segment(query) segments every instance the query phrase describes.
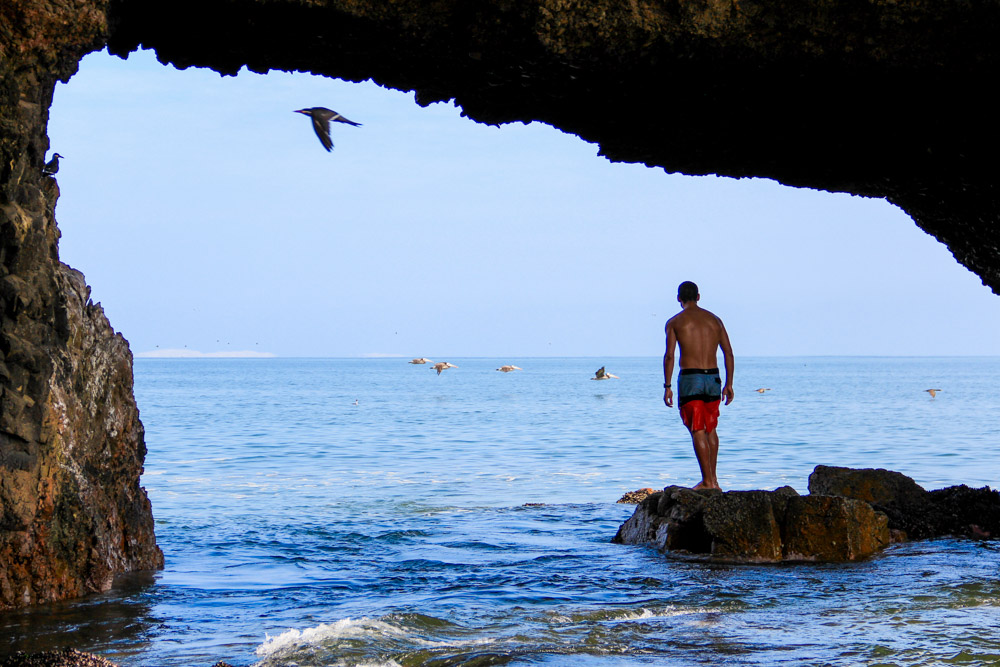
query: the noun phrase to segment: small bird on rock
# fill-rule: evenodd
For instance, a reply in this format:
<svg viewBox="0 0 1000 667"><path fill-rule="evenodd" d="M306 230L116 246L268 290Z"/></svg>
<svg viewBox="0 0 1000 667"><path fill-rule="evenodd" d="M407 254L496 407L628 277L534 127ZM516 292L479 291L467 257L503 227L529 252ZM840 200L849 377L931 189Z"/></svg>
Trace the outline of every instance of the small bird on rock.
<svg viewBox="0 0 1000 667"><path fill-rule="evenodd" d="M360 126L361 124L347 119L337 112L324 107L314 107L297 110L294 112L310 116L314 130L322 145L328 152L332 150L333 144L330 135L330 122L333 121L345 123L354 126Z"/></svg>
<svg viewBox="0 0 1000 667"><path fill-rule="evenodd" d="M606 372L604 366L603 366L595 372L595 377L589 379L593 380L619 379L621 379L617 376Z"/></svg>
<svg viewBox="0 0 1000 667"><path fill-rule="evenodd" d="M52 159L43 166L42 171L43 175L51 176L57 173L59 169L59 159L64 157L57 153L54 153Z"/></svg>
<svg viewBox="0 0 1000 667"><path fill-rule="evenodd" d="M432 368L436 369L438 376L443 372L441 371L451 368L458 368L457 366L452 364L448 362L441 362L434 364Z"/></svg>

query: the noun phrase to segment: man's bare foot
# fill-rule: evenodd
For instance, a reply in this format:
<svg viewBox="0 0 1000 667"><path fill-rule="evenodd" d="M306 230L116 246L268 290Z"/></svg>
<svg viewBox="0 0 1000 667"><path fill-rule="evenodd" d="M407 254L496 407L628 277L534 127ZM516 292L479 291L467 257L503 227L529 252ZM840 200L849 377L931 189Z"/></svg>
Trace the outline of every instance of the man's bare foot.
<svg viewBox="0 0 1000 667"><path fill-rule="evenodd" d="M698 490L713 489L717 490L722 491L721 487L717 484L708 484L703 481L695 485L691 490Z"/></svg>

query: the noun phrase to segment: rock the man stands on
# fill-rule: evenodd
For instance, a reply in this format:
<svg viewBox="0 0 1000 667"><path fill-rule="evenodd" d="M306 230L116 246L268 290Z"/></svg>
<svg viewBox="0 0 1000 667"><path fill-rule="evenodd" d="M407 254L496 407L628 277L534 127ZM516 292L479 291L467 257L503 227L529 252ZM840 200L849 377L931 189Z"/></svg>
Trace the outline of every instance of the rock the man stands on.
<svg viewBox="0 0 1000 667"><path fill-rule="evenodd" d="M698 306L700 295L696 283L685 281L679 285L677 299L683 310L667 321L665 328L666 338L666 349L663 361L664 381L664 402L667 407L673 407L672 379L675 347L680 346L680 370L678 378L678 404L682 420L690 433L703 479L693 489L720 489L716 473L719 442L717 430L720 400L724 394L728 406L734 398L733 384L734 358L728 335L721 319ZM726 379L723 387L717 364L717 350L721 347L724 357Z"/></svg>

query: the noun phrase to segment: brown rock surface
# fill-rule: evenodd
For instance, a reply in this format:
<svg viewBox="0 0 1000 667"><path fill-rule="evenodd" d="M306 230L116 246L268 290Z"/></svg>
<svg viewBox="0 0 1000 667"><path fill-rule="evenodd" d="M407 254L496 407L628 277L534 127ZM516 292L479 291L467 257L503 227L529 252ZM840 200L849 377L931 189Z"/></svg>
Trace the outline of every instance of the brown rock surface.
<svg viewBox="0 0 1000 667"><path fill-rule="evenodd" d="M59 262L54 209L59 193L55 180L39 173L48 143L45 131L55 81L74 74L79 57L101 44L106 30L106 3L13 2L0 4L0 318L0 595L0 608L44 602L108 589L116 572L161 567L162 554L155 544L149 502L139 483L145 452L142 427L132 393L131 356L126 341L112 330L99 305L92 303L82 275Z"/></svg>
<svg viewBox="0 0 1000 667"><path fill-rule="evenodd" d="M900 473L881 469L854 469L838 467L817 466L809 479L810 493L842 496L869 502L875 510L887 514L890 530L904 533L908 539L923 539L949 535L981 538L1000 537L1000 493L987 487L975 490L965 485L954 486L928 492L910 478Z"/></svg>
<svg viewBox="0 0 1000 667"><path fill-rule="evenodd" d="M782 555L784 560L847 561L863 559L884 549L890 542L888 520L884 514L877 512L866 502L829 496L808 495L789 498L782 528Z"/></svg>
<svg viewBox="0 0 1000 667"><path fill-rule="evenodd" d="M887 519L864 502L835 496L800 496L789 486L773 491L696 491L672 485L641 502L635 512L620 528L613 541L626 544L646 544L666 552L702 555L712 560L728 562L753 563L788 561L814 561L837 562L864 559L882 550L889 542Z"/></svg>

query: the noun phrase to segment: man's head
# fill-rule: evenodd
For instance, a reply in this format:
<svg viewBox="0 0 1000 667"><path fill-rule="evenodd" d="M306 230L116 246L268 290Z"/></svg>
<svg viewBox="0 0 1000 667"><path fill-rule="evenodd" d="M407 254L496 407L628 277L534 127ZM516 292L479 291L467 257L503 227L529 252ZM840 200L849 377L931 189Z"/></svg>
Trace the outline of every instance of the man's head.
<svg viewBox="0 0 1000 667"><path fill-rule="evenodd" d="M685 281L680 284L678 288L678 300L682 305L689 302L697 302L700 297L698 287L696 284L690 281Z"/></svg>

